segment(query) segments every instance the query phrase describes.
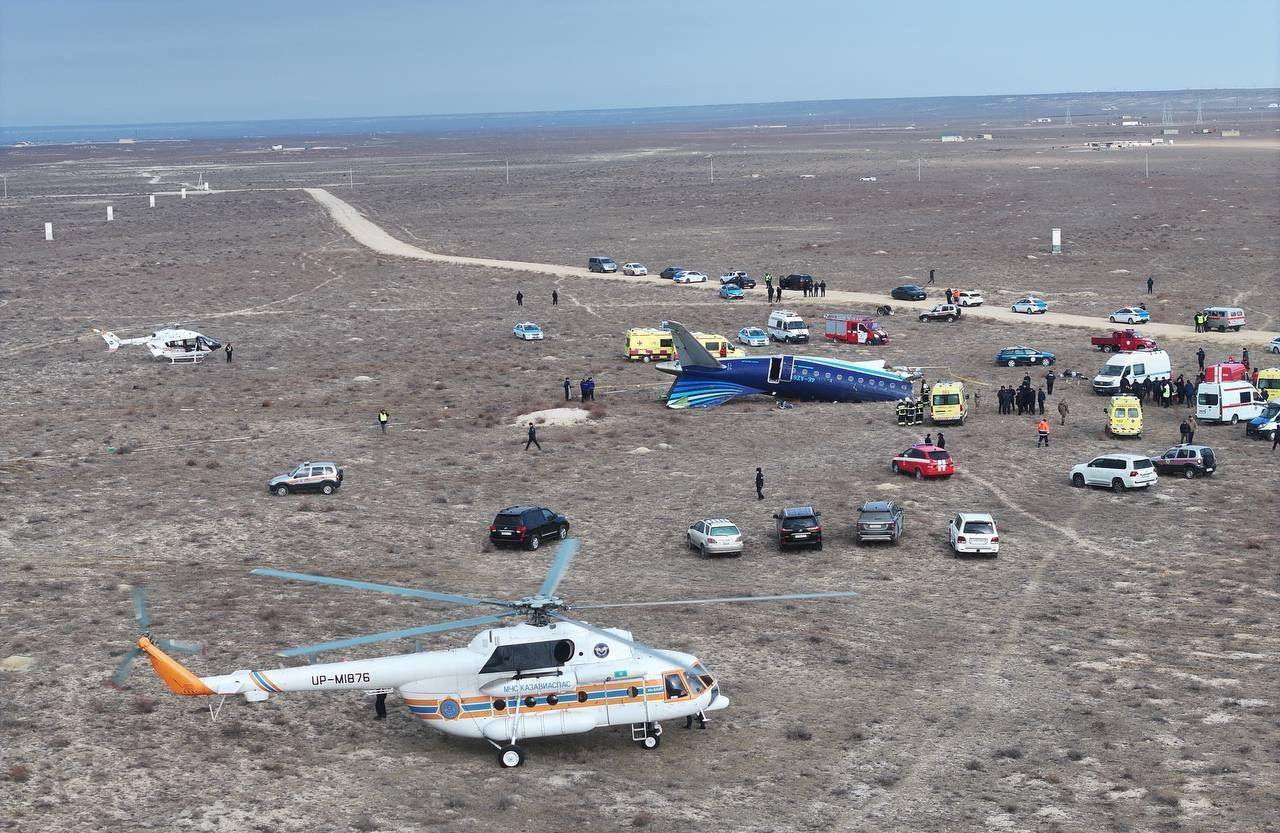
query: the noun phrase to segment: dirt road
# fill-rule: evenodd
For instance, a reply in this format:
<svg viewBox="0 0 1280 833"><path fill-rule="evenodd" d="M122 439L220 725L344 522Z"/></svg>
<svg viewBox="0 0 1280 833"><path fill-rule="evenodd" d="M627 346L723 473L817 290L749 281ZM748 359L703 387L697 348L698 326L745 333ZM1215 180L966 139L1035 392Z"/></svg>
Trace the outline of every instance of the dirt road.
<svg viewBox="0 0 1280 833"><path fill-rule="evenodd" d="M591 278L653 284L671 288L676 285L655 276L641 277L624 276L620 273L593 273L585 268L519 261L447 255L431 252L397 239L358 212L354 207L322 188L304 188L308 194L327 209L334 220L359 243L379 253L420 260L515 270L561 277ZM984 307L965 308L963 315L1002 321L1033 322L1038 324L1089 329L1101 331L1120 326L1089 316L1050 312L1035 316L1017 313L1003 307ZM1154 337L1190 340L1238 346L1243 338L1239 333L1196 333L1190 326L1155 322L1142 325L1143 334ZM822 298L806 298L796 293L789 294L783 301L789 306L816 303L846 302L853 304L879 306L888 300L879 294L831 290ZM891 305L899 312L932 308L936 300L920 302L892 301ZM1250 330L1247 337L1251 343L1269 342L1277 337L1280 333ZM718 284L709 282L698 286L704 289L716 289Z"/></svg>

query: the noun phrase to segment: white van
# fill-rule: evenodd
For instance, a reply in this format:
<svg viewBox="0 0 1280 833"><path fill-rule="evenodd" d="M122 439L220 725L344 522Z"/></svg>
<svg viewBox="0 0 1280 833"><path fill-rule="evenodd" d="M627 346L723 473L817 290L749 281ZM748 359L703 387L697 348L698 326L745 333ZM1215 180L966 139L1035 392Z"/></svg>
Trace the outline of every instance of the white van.
<svg viewBox="0 0 1280 833"><path fill-rule="evenodd" d="M1210 307L1202 311L1207 317L1206 330L1217 329L1220 333L1227 330L1238 331L1247 324L1245 313L1243 309L1236 307Z"/></svg>
<svg viewBox="0 0 1280 833"><path fill-rule="evenodd" d="M1267 403L1266 397L1249 383L1242 380L1221 382L1203 382L1197 387L1196 408L1196 419L1202 422L1229 422L1234 425L1242 420L1248 421L1262 413Z"/></svg>
<svg viewBox="0 0 1280 833"><path fill-rule="evenodd" d="M1093 380L1093 386L1096 393L1106 395L1115 395L1121 393L1121 379L1128 378L1130 384L1138 383L1146 379L1157 380L1169 379L1171 375L1171 366L1168 354L1165 350L1144 350L1116 353L1111 357Z"/></svg>
<svg viewBox="0 0 1280 833"><path fill-rule="evenodd" d="M795 311L778 309L771 312L768 319L767 328L770 338L774 341L786 343L808 343L810 336L807 324Z"/></svg>

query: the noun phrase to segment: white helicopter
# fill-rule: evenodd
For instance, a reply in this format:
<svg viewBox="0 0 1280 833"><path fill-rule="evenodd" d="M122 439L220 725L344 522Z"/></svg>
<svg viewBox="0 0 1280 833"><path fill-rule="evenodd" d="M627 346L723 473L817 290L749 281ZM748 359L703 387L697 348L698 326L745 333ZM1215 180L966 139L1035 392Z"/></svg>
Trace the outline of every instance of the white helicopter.
<svg viewBox="0 0 1280 833"><path fill-rule="evenodd" d="M730 706L707 667L691 654L659 649L636 641L627 630L597 627L565 614L574 609L845 598L859 595L855 591L571 605L554 593L574 556L577 541L564 541L538 592L517 601L486 599L352 580L265 569L252 570L254 574L386 593L474 607L497 607L500 611L472 618L346 639L282 651L277 655L291 657L438 632L495 624L511 617L525 616L525 623L486 629L461 648L262 671L245 669L224 675L197 677L145 635L137 639L136 648L149 657L156 673L174 694L191 696L242 696L253 703L284 692L350 690L383 693L398 689L411 713L434 729L450 735L487 740L497 751L501 767L520 767L526 755L518 740L581 733L605 726L629 725L632 739L642 749L657 749L662 733L661 721L696 716Z"/></svg>
<svg viewBox="0 0 1280 833"><path fill-rule="evenodd" d="M148 336L126 339L119 339L114 332L95 330L107 343L109 352L115 352L121 345L145 345L153 357L167 359L172 363L199 363L206 353L217 351L222 348L222 344L217 340L194 331L172 326L157 330Z"/></svg>

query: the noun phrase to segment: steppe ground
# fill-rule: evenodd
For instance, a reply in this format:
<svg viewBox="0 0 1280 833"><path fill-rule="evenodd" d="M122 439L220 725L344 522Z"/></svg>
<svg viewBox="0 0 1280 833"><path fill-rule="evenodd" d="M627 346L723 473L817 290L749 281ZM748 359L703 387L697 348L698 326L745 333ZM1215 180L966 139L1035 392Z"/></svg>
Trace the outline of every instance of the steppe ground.
<svg viewBox="0 0 1280 833"><path fill-rule="evenodd" d="M1093 374L1103 361L1081 330L967 320L950 327L889 318L893 344L881 350L813 343L800 352L886 360L964 379L982 398L970 423L945 432L961 473L946 483L891 476L888 459L927 431L896 427L888 404L802 404L784 413L762 399L691 413L661 407L667 376L620 360L623 329L669 318L725 335L766 317L762 298L726 303L709 292L401 261L356 246L298 186L327 186L400 238L439 252L583 265L588 254L721 271L811 272L838 288L881 291L937 267L939 286L978 287L997 305L1034 290L1060 309L1099 315L1138 301L1150 273L1156 320L1182 320L1208 302L1239 302L1259 328L1277 327L1278 148L1271 123L1242 138L1187 141L1146 151L1076 152L1065 146L1106 131L993 129L996 140L944 145L907 132L818 129L664 131L324 141L335 149L273 154L265 142L38 148L0 151L11 197L0 210L0 564L0 656L32 656L30 671L0 673L0 826L17 830L383 831L541 829L969 831L1264 831L1280 816L1275 460L1239 428L1203 426L1195 438L1217 447L1222 468L1211 480L1165 480L1142 494L1071 490L1066 471L1105 448L1159 452L1175 441L1182 411L1148 408L1143 438L1119 443L1103 436L1100 400L1084 385L1060 382L1049 404L1068 399L1072 417L1037 451L1031 419L996 415L994 389L1024 374L991 363L998 347L1024 343L1058 352L1058 369ZM248 576L257 565L508 598L534 590L554 552L491 551L484 534L496 508L531 501L567 512L584 545L562 592L580 603L855 588L856 602L628 609L590 619L704 658L734 702L704 733L671 726L657 753L638 751L618 729L531 743L526 767L502 772L487 746L437 736L398 708L381 724L363 695L285 696L260 704L229 702L213 724L200 701L173 698L141 663L123 692L104 684L136 634L126 585L146 585L158 635L206 642L196 673L275 667L281 647L456 618L458 609ZM172 321L235 343L235 363L169 367L130 347L109 355L93 327L135 335ZM543 452L524 452L518 415L560 404L560 378L593 375L601 391L588 425L542 431ZM957 510L991 510L1000 522L1004 550L997 560L954 560L945 543L946 517ZM336 497L268 497L264 481L301 459L336 458L348 477ZM824 510L826 549L781 555L771 542L771 511L809 501ZM702 562L681 545L687 523L708 515L734 518L749 536L743 558ZM899 546L855 546L850 529L859 503L882 496L907 506L907 535ZM509 328L526 317L547 327L547 342L519 344ZM1194 340L1169 342L1177 372L1194 372ZM160 196L203 174L225 193ZM1067 254L1047 256L1050 227L1063 227ZM756 502L750 480L762 465L768 500ZM430 639L428 648L460 645L466 632ZM374 426L382 406L393 414L387 437Z"/></svg>

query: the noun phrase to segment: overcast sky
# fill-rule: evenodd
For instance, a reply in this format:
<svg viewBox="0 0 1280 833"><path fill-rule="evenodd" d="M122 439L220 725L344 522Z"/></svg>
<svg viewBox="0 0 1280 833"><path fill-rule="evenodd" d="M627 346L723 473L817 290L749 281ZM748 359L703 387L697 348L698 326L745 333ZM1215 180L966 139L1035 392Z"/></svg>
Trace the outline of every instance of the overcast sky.
<svg viewBox="0 0 1280 833"><path fill-rule="evenodd" d="M9 126L362 116L607 108L829 99L1280 86L1276 0L1007 2L1003 0L898 2L707 0L526 0L522 2L370 0L273 0L202 2L183 0L0 0L0 122Z"/></svg>

